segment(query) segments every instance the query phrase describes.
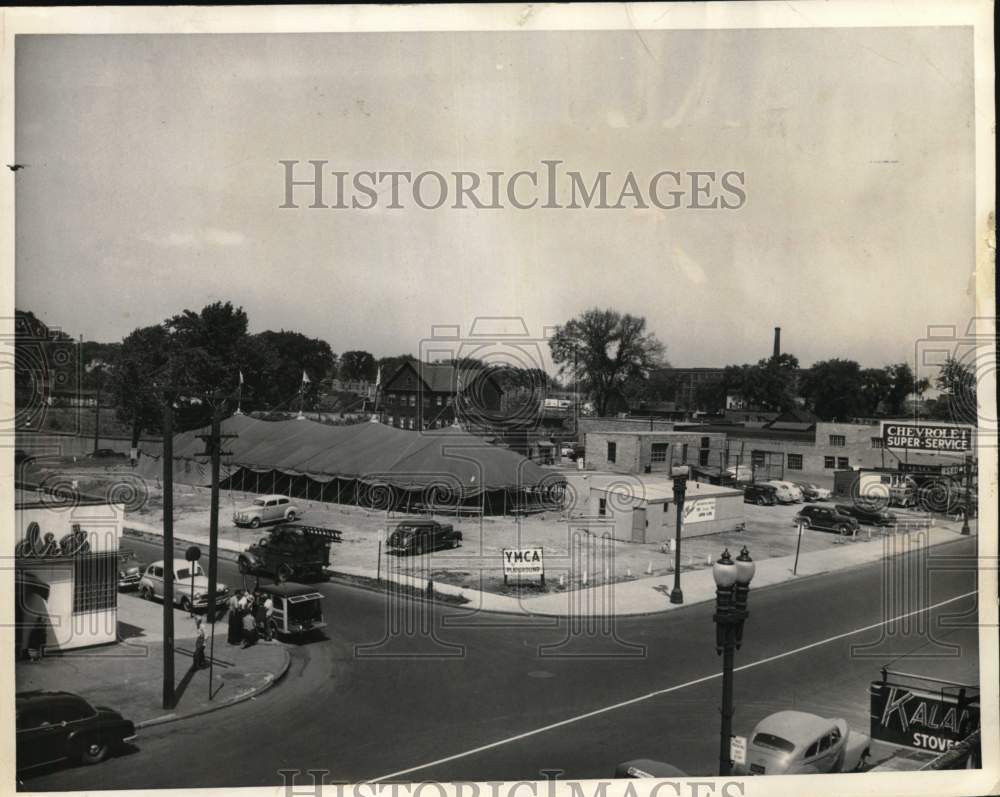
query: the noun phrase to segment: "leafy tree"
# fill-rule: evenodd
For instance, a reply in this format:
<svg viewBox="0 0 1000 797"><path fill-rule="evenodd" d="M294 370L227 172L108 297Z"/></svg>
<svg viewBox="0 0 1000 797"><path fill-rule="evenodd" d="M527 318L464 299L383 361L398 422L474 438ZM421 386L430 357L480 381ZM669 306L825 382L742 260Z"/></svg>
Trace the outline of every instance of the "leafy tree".
<svg viewBox="0 0 1000 797"><path fill-rule="evenodd" d="M960 423L977 424L978 419L976 374L972 365L949 356L941 367L939 374L936 380L936 385L942 392L934 406L933 415L937 418L955 421Z"/></svg>
<svg viewBox="0 0 1000 797"><path fill-rule="evenodd" d="M861 385L858 398L860 411L858 415L873 416L879 413L882 405L888 403L892 390L892 379L886 368L867 368L860 372Z"/></svg>
<svg viewBox="0 0 1000 797"><path fill-rule="evenodd" d="M136 448L143 432L157 432L161 430L163 401L154 384L157 377L161 376L167 365L169 341L168 333L163 326L155 325L137 329L124 338L114 357L105 385L115 407L118 419L131 427L132 446Z"/></svg>
<svg viewBox="0 0 1000 797"><path fill-rule="evenodd" d="M889 381L889 389L885 398L888 413L892 415L902 415L905 411L907 397L913 393L921 394L929 387L929 382L926 378L915 380L913 372L907 362L887 365L884 369Z"/></svg>
<svg viewBox="0 0 1000 797"><path fill-rule="evenodd" d="M802 393L806 397L813 412L823 421L842 420L866 414L861 395L863 380L860 366L855 360L831 359L815 363L803 381Z"/></svg>
<svg viewBox="0 0 1000 797"><path fill-rule="evenodd" d="M263 332L253 336L240 348L244 355L256 359L257 370L249 365L244 374L246 392L254 406L273 409L297 409L300 390L304 407L313 407L319 398L320 382L335 370L337 362L329 344L297 332L282 330ZM310 381L303 385L303 371Z"/></svg>
<svg viewBox="0 0 1000 797"><path fill-rule="evenodd" d="M343 353L339 359L339 378L345 381L359 381L363 380L374 381L376 376L377 364L373 355L367 351L359 350L352 350Z"/></svg>
<svg viewBox="0 0 1000 797"><path fill-rule="evenodd" d="M714 413L724 411L726 404L727 390L723 379L701 381L695 388L695 402L697 410Z"/></svg>
<svg viewBox="0 0 1000 797"><path fill-rule="evenodd" d="M783 353L776 358L761 359L755 365L729 366L725 369L722 381L723 405L727 394L737 393L751 406L777 411L785 411L795 406L796 385L799 361L793 354Z"/></svg>
<svg viewBox="0 0 1000 797"><path fill-rule="evenodd" d="M560 374L571 374L592 395L598 415L605 415L612 400L622 396L628 389L627 384L647 379L650 371L660 363L665 348L653 333L647 331L645 318L620 313L614 310L594 308L586 311L557 329L549 342L553 360L560 369Z"/></svg>

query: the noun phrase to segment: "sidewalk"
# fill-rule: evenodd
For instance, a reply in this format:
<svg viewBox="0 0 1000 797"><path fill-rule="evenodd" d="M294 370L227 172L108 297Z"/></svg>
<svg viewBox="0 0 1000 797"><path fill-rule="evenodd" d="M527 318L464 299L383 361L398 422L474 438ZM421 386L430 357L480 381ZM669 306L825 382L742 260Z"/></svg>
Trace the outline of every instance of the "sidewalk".
<svg viewBox="0 0 1000 797"><path fill-rule="evenodd" d="M671 604L668 598L673 586L673 573L644 578L634 578L592 588L549 592L541 595L533 594L521 597L492 593L435 581L433 587L436 593L463 596L468 602L463 609L516 614L533 614L549 616L620 616L656 613L715 599L715 586L712 569L707 567L695 570L683 570L681 576L684 604ZM937 519L936 525L925 532L900 533L894 536L875 536L869 541L865 535L828 549L801 554L794 574L794 555L758 560L753 584L754 588L770 586L824 573L854 568L912 551L921 546L931 547L960 539L961 522ZM375 580L377 575L375 568L339 566L334 562L331 572ZM381 577L425 592L428 580L413 576L383 573ZM159 528L130 521L127 525L150 534L159 535ZM220 540L220 550L235 553L241 549L234 542ZM754 535L752 530L744 533L741 541L753 553ZM207 545L207 539L195 539L195 535L185 535L185 541ZM974 519L970 524L974 537L977 532L977 523ZM806 530L804 534L828 534L824 532ZM735 556L739 549L730 551Z"/></svg>
<svg viewBox="0 0 1000 797"><path fill-rule="evenodd" d="M193 716L229 706L255 696L277 682L286 672L290 659L284 644L262 642L245 649L226 644L227 621L224 617L216 625L211 691L209 696L209 668L192 670L194 643L194 624L187 614L175 610L175 707L169 711L162 707L163 675L162 604L149 602L127 595L121 595L119 603L119 643L112 645L49 654L38 663L19 662L16 666L16 688L18 692L33 690L64 690L79 694L93 704L110 706L141 727Z"/></svg>

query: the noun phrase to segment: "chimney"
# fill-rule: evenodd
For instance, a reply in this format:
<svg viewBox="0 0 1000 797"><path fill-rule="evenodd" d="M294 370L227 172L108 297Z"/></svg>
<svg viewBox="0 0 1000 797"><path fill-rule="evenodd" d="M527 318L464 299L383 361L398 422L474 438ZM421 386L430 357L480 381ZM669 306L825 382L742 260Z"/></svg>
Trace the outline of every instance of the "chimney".
<svg viewBox="0 0 1000 797"><path fill-rule="evenodd" d="M781 327L774 327L774 334L773 359L777 360L781 353L780 339L781 331Z"/></svg>

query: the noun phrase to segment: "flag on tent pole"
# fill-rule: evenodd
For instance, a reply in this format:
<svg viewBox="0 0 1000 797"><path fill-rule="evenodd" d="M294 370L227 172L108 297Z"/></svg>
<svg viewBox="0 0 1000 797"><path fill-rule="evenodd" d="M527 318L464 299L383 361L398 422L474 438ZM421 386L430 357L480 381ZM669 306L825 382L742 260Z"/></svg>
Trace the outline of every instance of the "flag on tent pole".
<svg viewBox="0 0 1000 797"><path fill-rule="evenodd" d="M234 415L242 415L241 404L242 394L242 390L244 383L244 378L242 372L242 370L238 370L238 388L237 407Z"/></svg>
<svg viewBox="0 0 1000 797"><path fill-rule="evenodd" d="M244 382L244 377L242 373L242 370L238 370L238 377L239 385L243 386Z"/></svg>
<svg viewBox="0 0 1000 797"><path fill-rule="evenodd" d="M305 370L303 370L302 375L302 383L303 385L308 384L311 382Z"/></svg>

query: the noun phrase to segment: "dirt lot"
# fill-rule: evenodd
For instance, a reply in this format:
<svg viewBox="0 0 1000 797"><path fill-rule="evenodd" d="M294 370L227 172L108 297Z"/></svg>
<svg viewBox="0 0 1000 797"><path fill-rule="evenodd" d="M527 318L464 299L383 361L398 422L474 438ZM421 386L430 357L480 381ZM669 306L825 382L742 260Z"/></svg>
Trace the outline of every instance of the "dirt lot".
<svg viewBox="0 0 1000 797"><path fill-rule="evenodd" d="M567 589L672 572L673 554L666 546L611 540L588 533L581 525L581 506L561 513L552 512L528 517L444 518L464 534L461 548L417 557L382 556L381 568L476 589L502 593L512 589L503 585L501 550L507 547L543 545L548 590ZM794 554L797 534L793 519L798 506L761 507L745 504L746 530L682 540L682 570L704 568L727 547L735 553L745 544L756 560ZM127 465L82 460L78 462L49 462L42 468L42 479L66 484L75 479L81 490L101 495L111 494L128 503L125 526L159 529L162 525L162 488L157 482L146 483L134 476ZM379 565L379 533L408 516L367 511L363 508L308 501L295 501L304 523L343 530L343 543L332 550L332 567L363 567L374 572ZM209 533L209 489L176 484L174 500L174 530L179 539L192 535L203 538ZM220 496L219 535L244 547L266 533L266 529L238 529L231 521L233 510L252 501L253 494L224 491ZM805 553L844 544L862 544L867 535L848 542L834 534L807 530L803 536L801 550Z"/></svg>

